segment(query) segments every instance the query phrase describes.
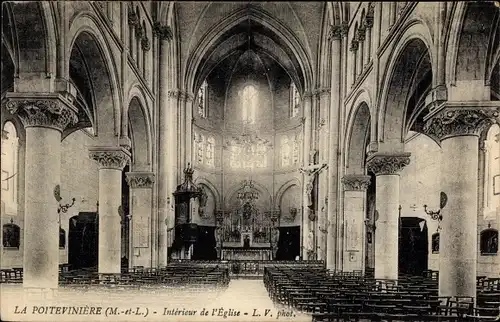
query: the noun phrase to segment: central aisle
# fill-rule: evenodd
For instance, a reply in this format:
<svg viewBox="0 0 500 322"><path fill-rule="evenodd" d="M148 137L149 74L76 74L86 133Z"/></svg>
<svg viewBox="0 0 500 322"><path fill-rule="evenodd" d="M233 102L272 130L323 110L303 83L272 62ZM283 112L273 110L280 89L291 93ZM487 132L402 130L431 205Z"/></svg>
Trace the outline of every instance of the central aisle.
<svg viewBox="0 0 500 322"><path fill-rule="evenodd" d="M222 307L226 311L230 309L234 310L234 313L240 311L240 316L229 316L224 320L238 321L242 320L259 321L306 321L310 322L312 320L311 316L295 311L288 309L283 309L276 307L270 298L262 280L254 280L236 279L230 281L227 289L221 294L212 307Z"/></svg>

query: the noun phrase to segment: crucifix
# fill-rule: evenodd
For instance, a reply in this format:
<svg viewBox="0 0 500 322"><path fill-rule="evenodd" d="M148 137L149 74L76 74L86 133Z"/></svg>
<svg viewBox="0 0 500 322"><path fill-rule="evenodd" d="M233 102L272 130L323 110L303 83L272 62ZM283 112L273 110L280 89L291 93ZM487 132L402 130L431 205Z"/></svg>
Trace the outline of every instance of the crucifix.
<svg viewBox="0 0 500 322"><path fill-rule="evenodd" d="M312 208L312 196L313 186L314 180L319 173L328 166L326 165L328 164L311 164L308 166L299 168L299 172L305 175L305 177L306 177L304 181L306 182L305 188L308 195L308 202L307 206Z"/></svg>

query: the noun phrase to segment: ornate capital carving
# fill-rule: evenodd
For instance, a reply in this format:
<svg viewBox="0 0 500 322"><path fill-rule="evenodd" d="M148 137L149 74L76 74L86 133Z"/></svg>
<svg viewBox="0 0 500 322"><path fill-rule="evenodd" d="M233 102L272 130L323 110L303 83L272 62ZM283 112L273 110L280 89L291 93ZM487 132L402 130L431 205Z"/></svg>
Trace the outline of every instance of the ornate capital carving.
<svg viewBox="0 0 500 322"><path fill-rule="evenodd" d="M152 188L155 181L155 177L154 173L150 172L129 172L127 173L126 174L126 178L128 185L129 183L130 188Z"/></svg>
<svg viewBox="0 0 500 322"><path fill-rule="evenodd" d="M173 34L171 28L168 26L164 26L160 24L162 23L156 22L155 21L153 28L153 34L156 36L160 37L161 40L170 40L173 38Z"/></svg>
<svg viewBox="0 0 500 322"><path fill-rule="evenodd" d="M359 41L357 39L353 39L351 42L350 51L357 51L359 47Z"/></svg>
<svg viewBox="0 0 500 322"><path fill-rule="evenodd" d="M368 188L370 184L371 179L370 176L364 175L345 175L341 180L344 186L344 190L349 191L366 191Z"/></svg>
<svg viewBox="0 0 500 322"><path fill-rule="evenodd" d="M357 32L357 37L358 41L362 42L363 41L365 40L366 36L366 28L365 26L361 26L361 28L360 26Z"/></svg>
<svg viewBox="0 0 500 322"><path fill-rule="evenodd" d="M89 157L95 161L99 163L100 169L111 169L122 170L125 166L130 160L130 154L127 150L122 147L93 147L89 149Z"/></svg>
<svg viewBox="0 0 500 322"><path fill-rule="evenodd" d="M349 23L347 21L343 21L345 22L342 22L341 27L341 33L342 37L347 37L349 29Z"/></svg>
<svg viewBox="0 0 500 322"><path fill-rule="evenodd" d="M44 96L16 93L7 93L6 97L7 101L6 106L10 113L17 114L20 118L25 128L30 127L46 127L55 129L61 132L69 125L73 125L77 123L77 109L68 101L59 94L43 95Z"/></svg>
<svg viewBox="0 0 500 322"><path fill-rule="evenodd" d="M138 23L135 27L135 33L137 38L140 39L143 37L144 33L144 31L141 25L139 24Z"/></svg>
<svg viewBox="0 0 500 322"><path fill-rule="evenodd" d="M482 131L493 123L500 123L500 107L496 106L471 107L453 106L446 106L445 103L443 107L435 111L430 115L426 116L425 120L426 122L423 129L425 133L436 140L441 141L447 138L456 136L473 135L479 136Z"/></svg>
<svg viewBox="0 0 500 322"><path fill-rule="evenodd" d="M371 171L376 175L395 175L399 173L402 169L410 163L410 153L390 154L379 153L375 153L369 157L367 163L367 168Z"/></svg>
<svg viewBox="0 0 500 322"><path fill-rule="evenodd" d="M129 9L128 14L128 21L129 25L130 25L134 26L139 24L139 20L138 15L132 10L134 9Z"/></svg>
<svg viewBox="0 0 500 322"><path fill-rule="evenodd" d="M340 40L342 37L342 26L340 25L331 25L329 30L328 39L328 40L332 41L336 40Z"/></svg>
<svg viewBox="0 0 500 322"><path fill-rule="evenodd" d="M142 50L147 51L149 51L151 48L151 46L149 38L147 36L141 39L141 46Z"/></svg>
<svg viewBox="0 0 500 322"><path fill-rule="evenodd" d="M317 88L313 93L318 99L322 96L325 95L329 95L330 93L330 88Z"/></svg>
<svg viewBox="0 0 500 322"><path fill-rule="evenodd" d="M169 92L168 90L168 95L171 99L172 98L189 102L194 101L194 95L188 93L180 90L170 90Z"/></svg>

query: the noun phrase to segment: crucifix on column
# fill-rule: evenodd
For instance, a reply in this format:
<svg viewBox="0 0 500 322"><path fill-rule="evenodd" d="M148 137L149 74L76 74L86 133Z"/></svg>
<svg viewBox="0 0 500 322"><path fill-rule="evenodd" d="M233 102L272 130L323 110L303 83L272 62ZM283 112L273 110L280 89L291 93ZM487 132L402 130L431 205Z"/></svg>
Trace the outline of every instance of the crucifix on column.
<svg viewBox="0 0 500 322"><path fill-rule="evenodd" d="M316 163L314 158L315 153L311 155L311 161L309 165L304 167L299 168L300 173L304 174L304 208L304 221L305 219L303 230L304 228L304 237L307 233L307 239L303 241L306 243L302 245L307 252L307 257L310 258L314 257L315 250L314 243L314 227L309 227L307 220L314 221L316 217L315 212L315 199L313 194L315 190L315 180L317 176L323 169L327 168L327 164L322 164Z"/></svg>

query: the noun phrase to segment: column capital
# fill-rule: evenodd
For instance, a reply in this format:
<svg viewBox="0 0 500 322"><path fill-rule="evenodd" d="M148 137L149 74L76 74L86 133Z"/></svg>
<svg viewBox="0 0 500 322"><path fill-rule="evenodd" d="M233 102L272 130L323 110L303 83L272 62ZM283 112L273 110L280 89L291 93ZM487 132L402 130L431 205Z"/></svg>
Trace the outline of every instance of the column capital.
<svg viewBox="0 0 500 322"><path fill-rule="evenodd" d="M362 25L358 28L357 33L357 39L361 42L365 40L366 36L366 27L363 25Z"/></svg>
<svg viewBox="0 0 500 322"><path fill-rule="evenodd" d="M342 37L347 37L349 29L349 23L347 21L343 21L341 24L341 33Z"/></svg>
<svg viewBox="0 0 500 322"><path fill-rule="evenodd" d="M350 51L357 51L359 47L359 42L356 38L351 41Z"/></svg>
<svg viewBox="0 0 500 322"><path fill-rule="evenodd" d="M318 88L313 91L313 95L317 97L318 99L322 96L325 95L329 95L331 90L329 89L331 88Z"/></svg>
<svg viewBox="0 0 500 322"><path fill-rule="evenodd" d="M427 115L424 119L425 123L423 129L426 134L437 141L442 141L448 138L458 136L466 136L470 135L479 136L484 129L494 123L500 123L500 104L493 101L483 103L475 102L473 106L464 106L465 102L455 104L448 102L443 104Z"/></svg>
<svg viewBox="0 0 500 322"><path fill-rule="evenodd" d="M7 101L6 106L10 113L18 115L25 128L32 127L45 127L54 129L62 132L69 125L73 125L78 122L77 109L73 104L62 95L58 93L7 93L6 96Z"/></svg>
<svg viewBox="0 0 500 322"><path fill-rule="evenodd" d="M332 41L339 40L342 38L342 25L330 25L330 27L328 33L328 40Z"/></svg>
<svg viewBox="0 0 500 322"><path fill-rule="evenodd" d="M155 181L155 176L153 172L127 172L126 175L126 180L129 185L131 189L138 188L152 188Z"/></svg>
<svg viewBox="0 0 500 322"><path fill-rule="evenodd" d="M169 26L163 25L159 22L155 22L153 26L153 35L158 36L161 40L165 40L169 41L172 40L173 36L173 34L171 29Z"/></svg>
<svg viewBox="0 0 500 322"><path fill-rule="evenodd" d="M151 48L151 44L149 38L146 36L141 39L141 46L142 50L147 51L149 51Z"/></svg>
<svg viewBox="0 0 500 322"><path fill-rule="evenodd" d="M349 175L344 175L341 180L344 186L344 190L347 191L365 191L367 190L369 186L371 181L371 177L367 175L359 175L351 174Z"/></svg>
<svg viewBox="0 0 500 322"><path fill-rule="evenodd" d="M376 175L398 175L401 170L410 163L410 152L396 153L378 153L378 152L369 156L367 162L367 168L371 171Z"/></svg>
<svg viewBox="0 0 500 322"><path fill-rule="evenodd" d="M194 95L191 94L181 90L175 89L173 90L169 90L168 93L168 97L176 99L181 100L188 102L194 101Z"/></svg>
<svg viewBox="0 0 500 322"><path fill-rule="evenodd" d="M98 162L100 169L109 169L122 170L125 166L130 160L130 152L122 147L90 147L89 150L89 157L94 161Z"/></svg>

